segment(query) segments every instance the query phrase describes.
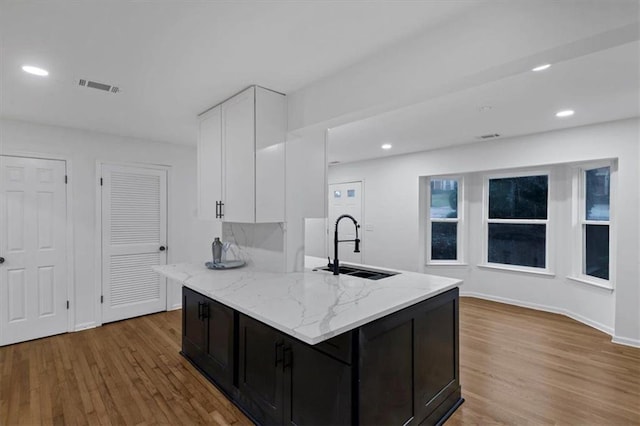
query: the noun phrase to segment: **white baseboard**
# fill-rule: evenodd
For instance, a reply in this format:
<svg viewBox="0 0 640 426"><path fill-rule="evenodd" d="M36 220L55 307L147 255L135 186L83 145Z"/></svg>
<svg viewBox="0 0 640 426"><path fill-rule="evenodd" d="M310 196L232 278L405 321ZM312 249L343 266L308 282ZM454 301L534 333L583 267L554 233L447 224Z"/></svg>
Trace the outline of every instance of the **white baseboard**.
<svg viewBox="0 0 640 426"><path fill-rule="evenodd" d="M169 307L168 311L178 310L182 308L182 304L180 303L178 304L176 304Z"/></svg>
<svg viewBox="0 0 640 426"><path fill-rule="evenodd" d="M461 291L460 296L474 297L476 298L498 302L537 310L547 312L564 315L577 321L603 332L613 337L614 333L613 328L587 318L566 309L545 305L538 304L512 299L475 292Z"/></svg>
<svg viewBox="0 0 640 426"><path fill-rule="evenodd" d="M640 348L640 340L636 339L632 339L613 335L612 342L623 345L638 348Z"/></svg>
<svg viewBox="0 0 640 426"><path fill-rule="evenodd" d="M562 314L577 321L603 332L611 336L613 336L615 332L613 328L597 322L580 315L564 309L564 312L559 312Z"/></svg>
<svg viewBox="0 0 640 426"><path fill-rule="evenodd" d="M92 321L93 322L89 322L78 324L76 324L74 330L75 332L98 327L96 323Z"/></svg>

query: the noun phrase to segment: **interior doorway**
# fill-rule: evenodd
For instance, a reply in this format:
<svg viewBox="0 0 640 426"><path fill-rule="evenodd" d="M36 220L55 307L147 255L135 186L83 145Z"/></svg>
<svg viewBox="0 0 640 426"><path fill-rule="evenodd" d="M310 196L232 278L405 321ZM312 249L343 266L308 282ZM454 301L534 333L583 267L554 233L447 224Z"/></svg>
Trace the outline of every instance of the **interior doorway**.
<svg viewBox="0 0 640 426"><path fill-rule="evenodd" d="M7 156L0 156L0 346L67 332L69 313L67 255L67 215L66 162L61 160Z"/></svg>
<svg viewBox="0 0 640 426"><path fill-rule="evenodd" d="M344 262L363 263L363 254L366 247L366 242L363 237L364 236L363 211L363 200L362 189L363 185L361 181L354 182L336 183L329 185L328 198L328 206L327 241L328 243L327 252L333 259L334 253L334 237L335 223L338 217L344 214L348 214L354 217L361 227L358 231L359 238L361 239L360 249L360 253L354 253L355 245L351 242L339 243L339 258L340 262ZM352 221L348 220L342 220L339 225L339 239L344 240L355 239L355 228Z"/></svg>
<svg viewBox="0 0 640 426"><path fill-rule="evenodd" d="M102 322L105 323L166 310L167 287L165 279L151 269L152 266L167 264L167 168L110 164L101 164L101 209L102 309Z"/></svg>

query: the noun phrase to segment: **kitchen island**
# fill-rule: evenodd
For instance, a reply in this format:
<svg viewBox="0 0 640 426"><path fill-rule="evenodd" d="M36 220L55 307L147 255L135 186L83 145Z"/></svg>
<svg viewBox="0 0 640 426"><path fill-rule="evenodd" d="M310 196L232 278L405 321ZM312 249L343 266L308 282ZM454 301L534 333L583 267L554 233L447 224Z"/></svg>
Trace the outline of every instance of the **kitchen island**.
<svg viewBox="0 0 640 426"><path fill-rule="evenodd" d="M458 370L458 288L460 280L402 271L390 277L375 281L348 275L335 276L328 272L309 270L297 273L267 273L246 268L235 270L211 271L200 265L180 264L155 267L157 272L183 285L183 354L257 424L364 424L436 424L445 420L462 403Z"/></svg>

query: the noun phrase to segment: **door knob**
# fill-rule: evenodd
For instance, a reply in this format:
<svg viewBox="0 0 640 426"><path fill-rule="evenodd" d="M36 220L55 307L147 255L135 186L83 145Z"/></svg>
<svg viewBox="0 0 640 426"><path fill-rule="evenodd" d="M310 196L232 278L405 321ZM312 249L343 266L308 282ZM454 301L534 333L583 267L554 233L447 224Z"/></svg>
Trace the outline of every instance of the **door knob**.
<svg viewBox="0 0 640 426"><path fill-rule="evenodd" d="M5 258L4 257L0 257L0 264L3 264L5 262Z"/></svg>
<svg viewBox="0 0 640 426"><path fill-rule="evenodd" d="M166 247L164 246L160 246L159 249L161 251L165 251L166 249Z"/></svg>

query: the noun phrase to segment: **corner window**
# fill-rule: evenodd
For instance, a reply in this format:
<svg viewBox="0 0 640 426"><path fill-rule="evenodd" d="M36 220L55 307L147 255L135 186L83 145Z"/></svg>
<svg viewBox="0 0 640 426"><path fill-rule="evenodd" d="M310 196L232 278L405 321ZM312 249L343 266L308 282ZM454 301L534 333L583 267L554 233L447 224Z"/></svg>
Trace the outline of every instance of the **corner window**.
<svg viewBox="0 0 640 426"><path fill-rule="evenodd" d="M610 234L611 186L611 166L587 168L581 170L581 190L580 229L582 244L582 257L581 274L603 280L610 280Z"/></svg>
<svg viewBox="0 0 640 426"><path fill-rule="evenodd" d="M485 183L486 263L490 265L506 265L512 268L525 270L533 268L546 271L548 262L547 246L548 224L549 177L548 173L536 173L532 174L488 178Z"/></svg>
<svg viewBox="0 0 640 426"><path fill-rule="evenodd" d="M428 240L428 260L427 264L434 264L461 263L461 253L462 213L460 208L462 191L460 178L442 177L429 178L429 213L427 230Z"/></svg>

